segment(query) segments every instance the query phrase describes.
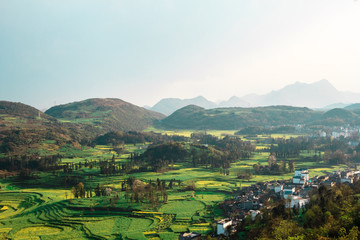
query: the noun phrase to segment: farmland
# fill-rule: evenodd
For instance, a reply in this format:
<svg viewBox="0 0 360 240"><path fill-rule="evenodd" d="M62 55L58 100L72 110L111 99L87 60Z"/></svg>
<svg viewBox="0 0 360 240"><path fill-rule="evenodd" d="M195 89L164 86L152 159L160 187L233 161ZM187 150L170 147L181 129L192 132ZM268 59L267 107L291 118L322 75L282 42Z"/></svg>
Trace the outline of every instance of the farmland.
<svg viewBox="0 0 360 240"><path fill-rule="evenodd" d="M215 226L215 221L224 217L222 212L217 205L224 200L233 197L241 188L259 182L291 178L294 173L290 172L276 175L267 175L255 174L253 170L253 164L267 165L270 145L264 142L269 136L248 137L240 136L245 140L256 144L256 151L247 159L240 159L232 163L227 175L221 169L199 166L195 167L190 164L189 160L172 164L171 169L162 172L144 171L116 174L101 174L98 166L91 167L84 162L88 162L113 159L116 164L124 164L130 161L129 157L134 153L142 154L150 143L124 145L126 152L117 154L113 146L98 145L93 148L87 147L76 148L65 145L59 149L47 150L61 152L68 157L62 159L62 164L74 164L81 167L75 168L71 175L76 177L76 182L82 182L87 192L92 192L98 186L111 189L111 193L104 196L87 195L83 198L75 198L72 189L76 184L64 182L66 175L62 170L35 173L36 179L20 180L16 177L9 177L0 181L1 186L0 197L0 236L16 239L62 239L66 238L85 239L177 239L180 232L196 231L204 234L213 233ZM175 178L173 186L166 188L167 200L162 200L159 191L155 191L158 199L155 203L146 200L136 201L130 197L131 193L122 188L130 177L137 179L140 184L153 183L157 180L167 186ZM321 175L343 166L336 166L323 162L302 161L303 158L291 158L295 163L297 168L309 168L312 176ZM247 179L238 179L239 173L248 171L253 174ZM313 156L316 152L302 151L300 157ZM216 131L211 133L220 137L234 132L222 132ZM183 131L175 133L191 136L191 131ZM176 134L173 132L162 132L168 134ZM44 142L44 150L48 146ZM293 136L284 136L288 139Z"/></svg>

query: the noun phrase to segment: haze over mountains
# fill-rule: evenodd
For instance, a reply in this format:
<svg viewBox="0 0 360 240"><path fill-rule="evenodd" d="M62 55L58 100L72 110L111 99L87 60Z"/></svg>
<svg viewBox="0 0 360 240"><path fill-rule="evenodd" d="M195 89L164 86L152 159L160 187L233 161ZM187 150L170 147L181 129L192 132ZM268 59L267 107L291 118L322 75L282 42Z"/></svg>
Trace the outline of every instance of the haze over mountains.
<svg viewBox="0 0 360 240"><path fill-rule="evenodd" d="M190 99L166 98L159 101L159 102L149 109L155 111L168 115L169 115L177 110L190 104L199 106L203 108L208 109L219 107L223 108L226 107L254 107L261 106L284 105L300 107L319 108L330 109L336 107L344 107L354 102L360 102L360 93L343 92L336 89L329 81L324 79L310 84L298 82L288 85L281 89L263 95L251 94L240 97L233 96L229 100L218 103L212 102L201 96Z"/></svg>

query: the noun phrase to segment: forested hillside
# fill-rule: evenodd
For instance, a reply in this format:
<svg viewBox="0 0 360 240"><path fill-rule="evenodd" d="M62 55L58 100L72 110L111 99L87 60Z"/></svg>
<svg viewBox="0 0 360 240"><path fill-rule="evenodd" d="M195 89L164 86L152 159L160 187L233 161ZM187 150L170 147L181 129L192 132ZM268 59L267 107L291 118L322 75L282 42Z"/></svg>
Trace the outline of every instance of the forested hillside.
<svg viewBox="0 0 360 240"><path fill-rule="evenodd" d="M305 125L321 125L330 126L348 124L360 124L360 119L357 114L344 109L334 109L327 112L315 111L308 108L304 108L288 106L277 106L246 108L226 108L206 109L193 105L189 105L175 112L167 118L163 119L156 124L157 127L165 129L216 129L220 130L241 129L249 127L261 127L278 126L302 124Z"/></svg>
<svg viewBox="0 0 360 240"><path fill-rule="evenodd" d="M0 101L0 153L5 154L10 153L18 155L29 154L42 150L51 149L55 149L65 144L79 145L79 143L88 141L99 134L98 130L89 125L63 123L33 107L20 103L16 103L5 101Z"/></svg>

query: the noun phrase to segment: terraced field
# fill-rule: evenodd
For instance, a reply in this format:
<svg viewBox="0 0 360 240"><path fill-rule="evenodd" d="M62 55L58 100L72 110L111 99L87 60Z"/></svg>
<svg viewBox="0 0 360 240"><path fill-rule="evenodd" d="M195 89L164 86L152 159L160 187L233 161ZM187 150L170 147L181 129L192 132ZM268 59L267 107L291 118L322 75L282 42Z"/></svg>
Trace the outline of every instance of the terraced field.
<svg viewBox="0 0 360 240"><path fill-rule="evenodd" d="M190 192L182 193L159 209L159 212L139 211L120 208L124 206L124 202L122 201L110 210L106 208L104 203L106 199L98 197L87 199L77 199L56 201L48 197L38 193L30 192L9 191L0 193L0 236L7 237L14 239L67 239L71 238L78 239L145 239L149 238L166 239L177 239L178 233L192 229L196 229L201 232L208 232L212 229L206 221L210 222L214 220L211 210L212 201L203 202L199 199L204 199L204 196L197 197L189 199ZM198 223L202 222L206 225L193 224L194 222ZM179 202L177 199L183 199ZM183 211L184 207L187 211Z"/></svg>

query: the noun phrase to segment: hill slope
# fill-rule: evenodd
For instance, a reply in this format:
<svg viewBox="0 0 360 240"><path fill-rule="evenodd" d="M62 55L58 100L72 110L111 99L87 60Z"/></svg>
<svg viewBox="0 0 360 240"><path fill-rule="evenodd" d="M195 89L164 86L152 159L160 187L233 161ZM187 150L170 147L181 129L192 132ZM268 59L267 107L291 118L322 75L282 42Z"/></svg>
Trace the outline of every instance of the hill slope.
<svg viewBox="0 0 360 240"><path fill-rule="evenodd" d="M359 110L360 108L360 103L353 103L355 104L348 105L344 107L344 109L352 111L353 110Z"/></svg>
<svg viewBox="0 0 360 240"><path fill-rule="evenodd" d="M322 117L323 113L304 108L284 106L257 107L255 108L226 108L206 109L193 105L189 105L175 112L171 115L158 123L157 127L172 129L217 129L221 130L232 129L239 129L251 126L268 126L285 125L303 123L309 123L319 119Z"/></svg>
<svg viewBox="0 0 360 240"><path fill-rule="evenodd" d="M55 149L64 144L70 143L78 146L78 142L84 139L93 137L97 133L95 129L90 127L76 124L67 124L58 122L56 119L30 106L20 103L4 101L0 101L0 153L12 153L18 155L27 154L41 149L46 152L46 149Z"/></svg>
<svg viewBox="0 0 360 240"><path fill-rule="evenodd" d="M354 112L341 108L335 108L324 113L320 121L319 122L320 124L329 126L338 125L350 124L351 125L358 125L360 124L360 120L359 115L358 115Z"/></svg>
<svg viewBox="0 0 360 240"><path fill-rule="evenodd" d="M93 99L89 99L82 101L56 106L51 108L45 112L47 114L63 121L68 121L74 123L83 123L95 126L103 132L106 132L110 130L119 130L128 131L133 130L140 131L153 124L154 120L159 120L165 117L165 116L159 113L151 111L145 109L119 99L109 98L102 99L100 98L95 98Z"/></svg>

